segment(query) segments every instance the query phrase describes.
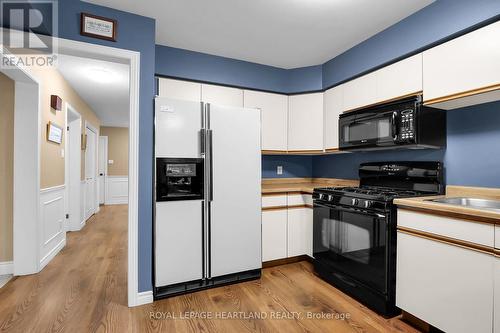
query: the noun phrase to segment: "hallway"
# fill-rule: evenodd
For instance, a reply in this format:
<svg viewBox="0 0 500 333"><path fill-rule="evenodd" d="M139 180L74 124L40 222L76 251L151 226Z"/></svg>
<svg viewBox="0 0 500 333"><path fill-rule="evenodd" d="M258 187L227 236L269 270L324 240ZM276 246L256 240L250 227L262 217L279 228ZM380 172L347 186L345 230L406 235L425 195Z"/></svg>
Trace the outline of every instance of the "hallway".
<svg viewBox="0 0 500 333"><path fill-rule="evenodd" d="M0 332L80 332L99 331L108 326L112 326L118 332L126 332L128 316L127 293L127 205L114 205L112 206L102 206L100 212L89 219L86 226L80 231L67 233L67 246L38 274L14 278L0 290Z"/></svg>

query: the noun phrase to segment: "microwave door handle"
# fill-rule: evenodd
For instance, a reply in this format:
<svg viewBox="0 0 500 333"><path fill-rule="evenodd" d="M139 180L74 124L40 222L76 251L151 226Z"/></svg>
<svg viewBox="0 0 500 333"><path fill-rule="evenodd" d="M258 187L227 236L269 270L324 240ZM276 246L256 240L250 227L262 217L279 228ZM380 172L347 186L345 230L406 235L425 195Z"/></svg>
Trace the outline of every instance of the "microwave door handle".
<svg viewBox="0 0 500 333"><path fill-rule="evenodd" d="M398 136L397 130L397 126L396 121L397 113L395 110L392 114L392 124L393 140L396 141Z"/></svg>

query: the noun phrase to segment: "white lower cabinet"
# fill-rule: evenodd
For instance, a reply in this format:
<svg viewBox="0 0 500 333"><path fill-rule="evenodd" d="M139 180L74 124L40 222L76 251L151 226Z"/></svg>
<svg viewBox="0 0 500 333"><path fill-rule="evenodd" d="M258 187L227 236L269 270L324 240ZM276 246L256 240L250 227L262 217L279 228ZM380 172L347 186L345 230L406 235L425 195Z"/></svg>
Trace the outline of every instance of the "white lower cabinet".
<svg viewBox="0 0 500 333"><path fill-rule="evenodd" d="M463 332L492 333L493 316L494 312L492 296L494 292L493 273L494 260L499 260L490 254L404 233L398 230L397 245L396 305L409 313L446 332ZM497 281L499 275L497 266Z"/></svg>
<svg viewBox="0 0 500 333"><path fill-rule="evenodd" d="M494 333L500 333L500 257L498 256L493 259L495 260L494 267L494 325Z"/></svg>
<svg viewBox="0 0 500 333"><path fill-rule="evenodd" d="M287 209L282 210L271 210L262 212L262 262L286 258L287 254Z"/></svg>
<svg viewBox="0 0 500 333"><path fill-rule="evenodd" d="M288 246L287 251L288 257L293 257L303 255L307 255L312 257L313 220L313 212L311 208L288 208Z"/></svg>

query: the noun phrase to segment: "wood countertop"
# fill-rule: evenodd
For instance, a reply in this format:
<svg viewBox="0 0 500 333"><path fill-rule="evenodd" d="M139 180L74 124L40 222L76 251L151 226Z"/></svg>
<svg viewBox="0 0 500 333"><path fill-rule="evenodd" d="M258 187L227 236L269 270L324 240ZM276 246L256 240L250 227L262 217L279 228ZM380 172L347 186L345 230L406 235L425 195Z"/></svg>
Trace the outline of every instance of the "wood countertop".
<svg viewBox="0 0 500 333"><path fill-rule="evenodd" d="M431 214L445 216L455 218L500 225L500 212L492 210L466 207L457 205L433 202L432 199L443 198L464 197L500 200L500 189L496 188L483 188L473 187L451 186L447 186L446 191L446 195L395 199L394 202L400 208L420 211Z"/></svg>
<svg viewBox="0 0 500 333"><path fill-rule="evenodd" d="M283 193L296 192L312 194L314 189L319 187L338 186L358 186L360 181L354 180L327 178L271 178L262 180L262 194L279 194Z"/></svg>

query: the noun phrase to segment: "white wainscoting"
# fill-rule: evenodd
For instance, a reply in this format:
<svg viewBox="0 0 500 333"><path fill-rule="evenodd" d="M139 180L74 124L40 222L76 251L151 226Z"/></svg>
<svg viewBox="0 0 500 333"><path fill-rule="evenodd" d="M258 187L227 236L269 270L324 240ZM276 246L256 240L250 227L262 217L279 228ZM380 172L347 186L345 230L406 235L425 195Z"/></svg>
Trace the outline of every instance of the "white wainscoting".
<svg viewBox="0 0 500 333"><path fill-rule="evenodd" d="M8 275L13 274L13 262L11 261L7 261L9 262L0 262L0 276L4 275Z"/></svg>
<svg viewBox="0 0 500 333"><path fill-rule="evenodd" d="M105 197L105 205L122 204L128 204L128 176L107 176L105 182L106 186Z"/></svg>
<svg viewBox="0 0 500 333"><path fill-rule="evenodd" d="M86 221L85 216L85 205L86 195L85 197L86 191L86 184L85 180L81 180L81 185L80 190L81 188L80 197L80 219L82 227L84 226Z"/></svg>
<svg viewBox="0 0 500 333"><path fill-rule="evenodd" d="M40 250L39 254L40 262L40 270L44 268L57 254L66 244L66 235L64 227L65 215L65 185L57 186L40 190L40 217L41 221L40 236Z"/></svg>

